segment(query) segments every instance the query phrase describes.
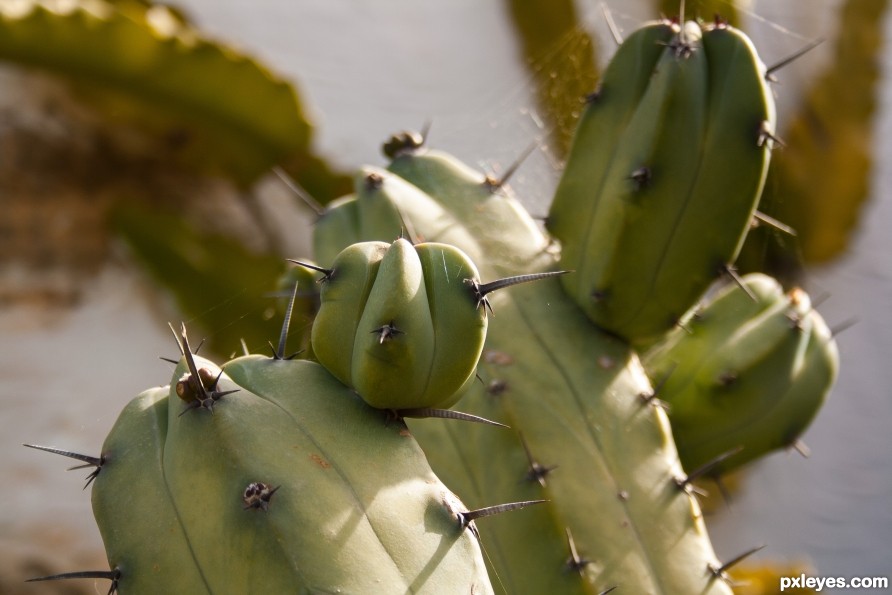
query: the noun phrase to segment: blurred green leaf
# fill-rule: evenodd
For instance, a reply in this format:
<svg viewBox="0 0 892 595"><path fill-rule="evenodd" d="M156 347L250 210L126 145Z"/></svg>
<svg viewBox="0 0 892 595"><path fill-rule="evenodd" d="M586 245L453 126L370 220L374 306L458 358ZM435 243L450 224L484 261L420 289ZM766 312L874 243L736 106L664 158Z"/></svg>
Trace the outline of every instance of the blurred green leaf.
<svg viewBox="0 0 892 595"><path fill-rule="evenodd" d="M768 179L760 208L797 231L796 239L789 239L772 230L760 230L749 237L741 268L766 270L780 277L794 278L802 264L827 262L844 252L859 221L862 204L868 195L872 162L872 130L879 89L880 61L884 44L884 17L888 4L885 0L848 0L842 5L832 59L825 70L806 91L788 126L781 134L785 146L775 150Z"/></svg>
<svg viewBox="0 0 892 595"><path fill-rule="evenodd" d="M187 23L181 13L167 7L129 0L112 3L102 0L76 0L60 2L30 0L0 0L0 58L48 70L74 82L78 91L109 119L112 131L127 125L144 134L142 151L165 160L228 176L245 185L285 158L310 157L311 130L293 86L275 76L255 60L223 44L207 39Z"/></svg>
<svg viewBox="0 0 892 595"><path fill-rule="evenodd" d="M215 353L227 357L233 353L241 353L240 340L244 339L251 352L268 351L267 342L277 344L281 326L284 297L272 298L271 293L283 290L279 278L287 268L284 259L274 254L252 252L231 236L200 229L186 222L180 215L137 200L119 201L112 213L112 228L125 239L134 255L144 266L146 271L174 296L189 325L198 325L206 335L208 346ZM305 345L309 333L306 310L312 306L315 296L308 296L298 307L291 326L288 350L295 351Z"/></svg>
<svg viewBox="0 0 892 595"><path fill-rule="evenodd" d="M540 113L550 130L552 141L559 156L566 155L585 96L593 92L598 78L594 46L588 33L579 26L573 2L568 0L556 0L552 2L543 2L535 0L508 0L508 9L521 42L527 67L534 78Z"/></svg>
<svg viewBox="0 0 892 595"><path fill-rule="evenodd" d="M686 20L700 19L709 21L718 17L735 27L739 27L739 16L733 0L686 0L684 4L684 16ZM656 14L671 18L679 16L681 0L657 0Z"/></svg>

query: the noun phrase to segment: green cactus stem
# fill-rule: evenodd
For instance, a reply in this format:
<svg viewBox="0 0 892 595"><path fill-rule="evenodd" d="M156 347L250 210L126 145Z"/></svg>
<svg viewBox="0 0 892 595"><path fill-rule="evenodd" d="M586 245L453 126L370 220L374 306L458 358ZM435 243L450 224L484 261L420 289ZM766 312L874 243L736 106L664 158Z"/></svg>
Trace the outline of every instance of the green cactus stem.
<svg viewBox="0 0 892 595"><path fill-rule="evenodd" d="M671 328L735 259L752 220L767 172L775 116L773 98L765 80L765 68L749 39L740 31L722 22L711 25L654 22L640 27L619 47L583 114L547 220L548 229L561 244L561 265L578 273L562 279L565 289L597 325L636 344L645 344Z"/></svg>
<svg viewBox="0 0 892 595"><path fill-rule="evenodd" d="M384 413L367 406L350 390L313 362L251 355L232 360L222 367L192 354L184 331L180 350L185 354L174 372L170 386L148 390L126 405L97 458L41 447L97 467L92 476L93 507L112 570L102 573L121 594L168 593L404 593L409 592L492 593L476 532L466 530L473 519L486 513L470 511L434 476L417 444L402 423L388 422ZM98 577L96 571L44 577L40 580ZM526 504L514 503L495 508L512 511Z"/></svg>
<svg viewBox="0 0 892 595"><path fill-rule="evenodd" d="M775 280L763 274L754 273L743 277L741 286L730 284L683 322L683 327L674 331L644 355L643 361L652 379L662 379L660 397L669 405L670 419L681 459L685 468L696 468L721 453L736 448L740 450L711 469L709 475L718 476L777 449L793 447L817 413L834 383L838 368L838 351L829 329L812 305L808 295L798 287L786 293Z"/></svg>

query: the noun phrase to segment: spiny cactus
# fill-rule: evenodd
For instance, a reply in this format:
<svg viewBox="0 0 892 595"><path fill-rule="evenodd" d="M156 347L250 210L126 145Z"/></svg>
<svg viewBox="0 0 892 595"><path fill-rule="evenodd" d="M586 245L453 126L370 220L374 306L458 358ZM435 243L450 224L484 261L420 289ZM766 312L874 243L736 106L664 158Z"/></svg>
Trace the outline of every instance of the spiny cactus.
<svg viewBox="0 0 892 595"><path fill-rule="evenodd" d="M798 288L785 293L776 281L762 274L744 276L741 285L731 284L708 303L695 311L675 330L642 357L650 378L663 379L658 394L670 406L670 417L680 456L686 468L696 468L725 452L741 449L712 468L710 474L719 475L776 449L793 447L822 404L834 382L838 367L838 351L830 331L804 291Z"/></svg>
<svg viewBox="0 0 892 595"><path fill-rule="evenodd" d="M665 413L653 403L640 398L652 390L635 354L624 344L600 332L581 313L553 279L491 297L495 320L490 326L478 374L482 382L473 382L462 400L462 410L509 424L516 432L494 432L469 424L460 428L426 422L413 423L412 428L440 476L466 497L484 502L492 498L514 500L545 499L549 502L525 513L523 523L499 518L480 529L496 574L510 593L596 593L619 584L634 592L728 592L724 583L707 570L721 568L707 540L697 504L688 492L686 478L678 463ZM546 238L503 184L479 174L446 153L417 148L398 152L389 168L428 194L441 208L411 217L412 229L428 241L440 241L440 232L470 239L458 246L469 255L478 255L481 276L518 275L552 271L556 265ZM321 221L342 219L338 209L358 209L356 196L334 205ZM316 245L330 246L337 240L324 224L317 228ZM392 173L383 175L383 187L403 185ZM398 222L389 222L378 233L389 233Z"/></svg>
<svg viewBox="0 0 892 595"><path fill-rule="evenodd" d="M190 353L183 333L184 358L178 364L169 387L148 390L125 407L94 463L93 506L112 570L104 573L75 573L58 578L105 576L120 593L492 593L473 522L479 516L525 505L521 503L471 512L433 475L421 451L404 425L369 407L319 365L309 361L251 355L232 360L221 367Z"/></svg>
<svg viewBox="0 0 892 595"><path fill-rule="evenodd" d="M712 26L655 22L638 29L620 46L582 116L547 221L548 229L561 244L561 264L578 272L562 281L568 293L596 324L633 342L644 343L670 329L717 277L733 263L751 223L767 171L775 117L773 99L765 79L766 69L746 35L720 21Z"/></svg>
<svg viewBox="0 0 892 595"><path fill-rule="evenodd" d="M742 280L747 291L727 290L691 321L683 315L736 253L759 198L774 115L758 57L743 34L721 23L711 26L663 22L646 25L622 46L584 117L548 220L548 238L502 180L480 174L446 153L428 150L416 134L397 135L385 144L389 170L365 167L355 178L355 193L336 202L322 214L314 237L316 263L296 262L323 274L320 309L311 332L315 363L284 358L284 333L274 357L244 356L219 367L191 353L184 331L180 339L183 356L168 388L146 392L125 410L98 458L67 454L94 466L94 506L113 570L89 575L110 577L113 589L153 592L160 588L201 592L490 592L478 541L481 537L500 588L508 593L730 593L725 570L758 547L721 564L713 552L691 484L695 479L727 468L800 435L835 374L835 346L803 293L782 294L762 277ZM450 406L461 396L465 410L514 430L413 420L412 429L439 476L466 499L481 505L504 500L513 504L467 510L436 477L400 419L413 409ZM737 430L716 399L688 393L701 373L751 397L757 383L776 384L778 394L737 400L733 411L768 428L766 435ZM632 345L650 344L680 319L695 330L690 340L678 330L647 355L653 376L667 377L663 392L678 383L679 425L680 458L665 410ZM541 503L519 518L497 518L478 530L474 518ZM711 423L750 452L727 451ZM554 280L566 262L582 280ZM489 293L510 283L542 280L511 292ZM146 469L135 493L126 484ZM620 144L605 153L602 139Z"/></svg>
<svg viewBox="0 0 892 595"><path fill-rule="evenodd" d="M487 332L488 294L503 287L562 273L557 272L503 279L482 285L476 267L464 252L449 244L427 242L415 245L401 238L389 245L384 242L362 242L348 246L337 256L329 270L298 261L292 261L324 273L320 309L312 328L312 343L316 357L333 375L356 391L371 406L382 409L404 410L430 408L447 408L455 404L473 378Z"/></svg>

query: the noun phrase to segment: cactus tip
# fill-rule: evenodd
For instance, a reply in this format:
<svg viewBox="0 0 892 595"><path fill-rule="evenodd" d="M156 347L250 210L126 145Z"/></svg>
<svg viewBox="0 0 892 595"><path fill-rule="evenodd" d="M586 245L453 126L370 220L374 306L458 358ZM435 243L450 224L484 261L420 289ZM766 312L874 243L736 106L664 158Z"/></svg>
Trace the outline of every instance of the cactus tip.
<svg viewBox="0 0 892 595"><path fill-rule="evenodd" d="M406 131L399 132L392 135L382 144L382 152L387 158L394 159L405 154L410 154L414 152L425 144L432 123L429 119L425 124L420 132Z"/></svg>
<svg viewBox="0 0 892 595"><path fill-rule="evenodd" d="M456 511L454 512L462 529L470 527L476 533L476 528L471 524L477 519L502 513L521 509L532 505L544 503L549 501L540 499L541 500L534 500L513 502L477 509L470 511Z"/></svg>
<svg viewBox="0 0 892 595"><path fill-rule="evenodd" d="M757 147L761 148L767 146L771 148L775 145L782 147L786 144L772 131L768 121L762 121L759 126L757 141Z"/></svg>
<svg viewBox="0 0 892 595"><path fill-rule="evenodd" d="M383 344L387 340L392 339L401 334L405 334L403 331L395 327L393 321L390 322L369 332L379 335L379 344Z"/></svg>
<svg viewBox="0 0 892 595"><path fill-rule="evenodd" d="M776 82L776 78L772 75L780 69L788 65L794 61L812 50L824 42L824 40L819 38L813 41L797 51L766 68L764 76L765 79L770 82Z"/></svg>
<svg viewBox="0 0 892 595"><path fill-rule="evenodd" d="M641 166L632 171L632 173L627 177L633 182L636 192L640 192L649 185L652 179L652 172L650 168L646 166Z"/></svg>
<svg viewBox="0 0 892 595"><path fill-rule="evenodd" d="M557 468L557 466L545 466L539 463L533 456L528 444L525 439L522 433L518 432L519 438L525 452L529 465L523 480L530 482L538 482L542 488L547 487L546 478L549 474Z"/></svg>
<svg viewBox="0 0 892 595"><path fill-rule="evenodd" d="M485 390L487 395L495 397L503 395L508 389L508 385L507 381L499 379L492 379L486 386Z"/></svg>
<svg viewBox="0 0 892 595"><path fill-rule="evenodd" d="M603 16L609 31L616 45L619 46L623 44L623 37L613 17L612 11L611 11L606 2L601 2L601 7Z"/></svg>
<svg viewBox="0 0 892 595"><path fill-rule="evenodd" d="M798 453L804 458L809 458L811 453L810 449L801 439L797 439L789 446Z"/></svg>
<svg viewBox="0 0 892 595"><path fill-rule="evenodd" d="M645 392L639 393L639 397L644 404L648 404L653 403L668 410L668 404L658 398L665 386L665 385L677 367L679 362L675 362L660 380L653 388L652 392L649 393Z"/></svg>
<svg viewBox="0 0 892 595"><path fill-rule="evenodd" d="M303 351L300 350L290 355L285 355L286 344L294 307L298 293L298 283L295 283L294 287L290 295L289 302L286 308L278 344L278 347L274 347L270 341L269 345L272 351L272 357L276 360L289 360L293 359ZM246 349L243 344L243 348Z"/></svg>
<svg viewBox="0 0 892 595"><path fill-rule="evenodd" d="M499 178L492 175L486 175L483 183L490 192L495 192L505 186L510 178L514 175L521 165L527 158L538 146L538 141L533 141L521 154L505 171Z"/></svg>
<svg viewBox="0 0 892 595"><path fill-rule="evenodd" d="M471 287L478 309L482 304L493 315L491 306L486 296L492 292L507 287L519 284L562 275L573 272L572 270L561 270L521 275L500 279L484 284L480 284L476 279L470 278L464 280L465 283Z"/></svg>
<svg viewBox="0 0 892 595"><path fill-rule="evenodd" d="M721 463L727 459L739 453L743 450L743 446L740 445L720 454L702 465L683 478L675 478L675 481L679 488L686 490L690 488L693 481L707 475Z"/></svg>
<svg viewBox="0 0 892 595"><path fill-rule="evenodd" d="M766 225L776 230L791 236L796 237L797 233L795 229L768 215L758 210L754 212L753 219L753 227L758 227L762 225Z"/></svg>
<svg viewBox="0 0 892 595"><path fill-rule="evenodd" d="M318 216L324 214L324 208L316 199L311 196L309 192L300 185L279 166L272 167L273 172L286 187L296 195Z"/></svg>
<svg viewBox="0 0 892 595"><path fill-rule="evenodd" d="M720 267L720 271L730 277L739 288L754 302L758 303L758 298L747 285L746 285L734 266L729 264L724 264Z"/></svg>

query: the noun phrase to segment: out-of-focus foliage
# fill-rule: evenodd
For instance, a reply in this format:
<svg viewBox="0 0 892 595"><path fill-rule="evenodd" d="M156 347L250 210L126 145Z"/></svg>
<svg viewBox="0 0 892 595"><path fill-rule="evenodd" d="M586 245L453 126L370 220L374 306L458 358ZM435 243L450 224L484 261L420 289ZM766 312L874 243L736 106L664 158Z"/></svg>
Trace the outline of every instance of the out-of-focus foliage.
<svg viewBox="0 0 892 595"><path fill-rule="evenodd" d="M111 137L127 148L204 171L224 174L241 183L249 183L271 166L286 159L318 161L310 155L311 124L307 120L294 87L251 58L226 45L207 38L185 21L182 14L168 7L127 0L113 3L102 0L79 0L56 2L49 0L0 0L0 58L50 71L72 81L79 97L86 100L104 116Z"/></svg>
<svg viewBox="0 0 892 595"><path fill-rule="evenodd" d="M799 577L804 574L808 576L815 576L814 570L803 564L799 563L782 564L769 562L761 565L752 564L742 565L728 572L734 582L734 591L736 595L780 595L780 577ZM783 594L804 595L816 593L814 589L794 586L785 588Z"/></svg>
<svg viewBox="0 0 892 595"><path fill-rule="evenodd" d="M112 214L112 227L125 238L132 252L153 278L173 293L180 310L193 318L189 322L213 333L207 336L208 348L215 353L227 355L241 352L240 343L242 338L253 352L260 352L269 341L276 343L281 323L276 311L277 299L269 296L277 291L277 282L286 265L284 259L273 255L253 252L229 234L207 231L185 222L180 215L136 200L120 201ZM289 352L298 349L309 335L309 329L300 314L313 306L315 295L304 296L291 325L291 337L288 343Z"/></svg>
<svg viewBox="0 0 892 595"><path fill-rule="evenodd" d="M738 11L733 0L687 0L684 4L685 20L694 19L711 20L718 18L734 26L739 27ZM657 14L671 18L679 16L681 0L657 0Z"/></svg>
<svg viewBox="0 0 892 595"><path fill-rule="evenodd" d="M522 46L524 55L534 80L540 113L551 132L551 140L558 154L562 156L567 153L576 121L583 106L584 97L593 91L598 77L593 43L590 36L578 23L574 3L568 0L557 0L550 2L538 2L527 0L508 0L508 9ZM542 58L555 53L559 59L550 60Z"/></svg>
<svg viewBox="0 0 892 595"><path fill-rule="evenodd" d="M761 208L797 231L797 241L779 237L773 229L754 233L741 268L767 270L777 275L793 276L801 264L826 262L842 254L846 249L859 220L862 205L868 194L872 161L872 128L877 99L881 51L884 44L883 30L888 2L876 0L848 0L841 6L832 57L825 70L806 91L796 112L780 134L785 146L775 151ZM791 244L797 249L793 254L789 248ZM783 78L783 70L776 76Z"/></svg>

